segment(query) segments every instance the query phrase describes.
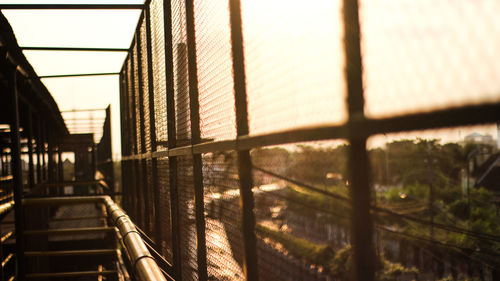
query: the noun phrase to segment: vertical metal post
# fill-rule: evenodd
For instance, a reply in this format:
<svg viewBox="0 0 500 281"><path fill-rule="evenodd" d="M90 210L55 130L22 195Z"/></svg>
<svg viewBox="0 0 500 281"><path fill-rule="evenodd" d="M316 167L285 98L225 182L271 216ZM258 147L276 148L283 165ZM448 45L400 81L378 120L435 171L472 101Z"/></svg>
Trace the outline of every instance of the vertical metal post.
<svg viewBox="0 0 500 281"><path fill-rule="evenodd" d="M141 218L140 214L141 210L141 201L138 196L140 193L140 185L139 160L133 159L132 166L134 171L133 176L133 193L130 194L133 207L134 218L137 224L141 224ZM130 82L132 91L131 90L132 108L131 107L132 115L132 132L131 136L133 141L134 150L133 148L133 154L136 155L139 153L137 134L137 112L135 100L136 93L135 88L134 72L135 66L133 56L131 56L131 70L132 78Z"/></svg>
<svg viewBox="0 0 500 281"><path fill-rule="evenodd" d="M136 49L138 61L137 63L138 73L139 105L140 130L141 146L141 153L146 153L145 123L144 102L143 76L144 74L142 68L141 39L140 30L139 28L136 34ZM141 215L141 220L144 219L142 223L142 227L148 232L150 225L150 217L145 206L150 206L149 199L149 187L147 177L147 164L146 159L141 159L142 173L142 182L141 191L138 195L138 201L142 196L144 207L141 211L141 214L144 213L143 218Z"/></svg>
<svg viewBox="0 0 500 281"><path fill-rule="evenodd" d="M3 245L1 239L1 233L3 233L2 230L2 226L0 223L0 261L3 261L4 259L3 249ZM4 268L3 266L0 266L0 280L2 281L6 281L6 278ZM1 154L0 157L2 157Z"/></svg>
<svg viewBox="0 0 500 281"><path fill-rule="evenodd" d="M193 145L201 143L199 105L199 101L196 52L196 42L194 8L193 0L187 0L186 5L187 46L188 60L189 95L190 107L191 135L191 140ZM207 267L207 258L205 228L203 178L201 154L193 154L193 161L194 192L195 202L196 231L197 237L197 254L198 280L208 280Z"/></svg>
<svg viewBox="0 0 500 281"><path fill-rule="evenodd" d="M53 136L49 134L48 139L48 179L50 183L52 183L56 182L55 168L54 149L54 143Z"/></svg>
<svg viewBox="0 0 500 281"><path fill-rule="evenodd" d="M41 183L43 181L42 176L42 140L41 121L39 120L37 124L37 130L36 145L37 163L36 167L37 177L37 183Z"/></svg>
<svg viewBox="0 0 500 281"><path fill-rule="evenodd" d="M120 72L119 79L120 99L120 103L121 141L121 153L122 158L127 155L127 147L130 146L127 134L128 129L127 125L128 123L128 119L126 114L128 113L128 108L126 108L126 104L127 82L124 74L125 72L125 68ZM122 199L122 207L126 212L130 212L128 205L128 192L127 194L128 179L124 178L128 176L128 172L126 166L128 162L121 160L120 164L121 168L121 178L122 187L121 185Z"/></svg>
<svg viewBox="0 0 500 281"><path fill-rule="evenodd" d="M4 162L4 155L3 148L0 148L0 158L1 172L2 176L3 176L7 175L6 162L5 160Z"/></svg>
<svg viewBox="0 0 500 281"><path fill-rule="evenodd" d="M155 100L154 95L154 89L153 66L152 45L151 22L150 6L148 4L144 10L146 25L146 41L148 74L149 108L149 118L151 145L152 152L157 151L156 128L155 115L155 108L154 104ZM160 193L158 181L157 158L152 158L152 188L153 192L152 193L154 197L153 207L154 227L154 239L157 245L161 245L162 234L161 223L161 215L160 217L161 208Z"/></svg>
<svg viewBox="0 0 500 281"><path fill-rule="evenodd" d="M21 160L19 122L19 108L17 82L17 72L15 67L11 65L8 81L8 97L10 101L11 116L10 123L11 158L12 172L13 178L15 222L16 250L16 280L25 281L25 271L24 248L25 244L24 237L24 217L22 204L23 192L22 173Z"/></svg>
<svg viewBox="0 0 500 281"><path fill-rule="evenodd" d="M253 184L251 159L249 150L238 150L238 171L240 183L240 198L241 222L244 240L244 271L246 280L259 280L258 267L257 248L255 231L254 199L252 190ZM232 60L235 100L237 136L239 137L244 136L249 134L246 84L246 76L245 72L241 9L241 4L240 0L229 0L231 39Z"/></svg>
<svg viewBox="0 0 500 281"><path fill-rule="evenodd" d="M172 149L177 146L176 135L176 124L175 103L174 80L173 55L172 24L172 14L171 1L164 1L163 9L164 19L164 31L165 53L166 92L167 116L168 144L168 149ZM168 157L169 163L169 175L171 218L172 230L172 242L174 278L176 280L182 280L182 275L181 274L182 270L180 250L180 238L179 215L178 184L178 164L177 157Z"/></svg>
<svg viewBox="0 0 500 281"><path fill-rule="evenodd" d="M122 92L123 108L120 113L121 117L122 124L121 128L122 132L122 156L127 156L131 155L131 148L130 121L129 115L130 110L129 101L128 70L128 63L125 69L124 74L121 78L123 90ZM131 193L130 189L132 182L132 177L130 169L131 165L131 161L123 161L123 159L121 163L122 167L122 200L127 213L131 213Z"/></svg>
<svg viewBox="0 0 500 281"><path fill-rule="evenodd" d="M62 152L62 148L60 144L58 147L57 153L58 157L57 165L58 163L58 180L59 182L63 182L64 180L64 174L63 163Z"/></svg>
<svg viewBox="0 0 500 281"><path fill-rule="evenodd" d="M48 145L47 132L46 125L44 121L42 124L42 176L44 181L47 181L48 179L48 170L46 158L47 156L47 149ZM47 147L46 145L47 143Z"/></svg>
<svg viewBox="0 0 500 281"><path fill-rule="evenodd" d="M372 219L370 213L370 188L369 161L366 149L366 137L356 137L356 122L364 119L364 101L362 79L362 64L360 48L360 30L358 8L358 0L343 0L344 39L345 65L345 76L347 87L347 96L349 119L350 147L349 152L348 163L351 185L350 191L351 195L352 213L352 242L354 250L354 276L355 280L371 281L375 279L375 265L376 257L373 242L373 232Z"/></svg>
<svg viewBox="0 0 500 281"><path fill-rule="evenodd" d="M32 114L30 109L28 109L27 114L27 129L26 127L28 143L27 141L28 151L28 177L29 189L33 189L35 181L34 173L33 152L33 129Z"/></svg>

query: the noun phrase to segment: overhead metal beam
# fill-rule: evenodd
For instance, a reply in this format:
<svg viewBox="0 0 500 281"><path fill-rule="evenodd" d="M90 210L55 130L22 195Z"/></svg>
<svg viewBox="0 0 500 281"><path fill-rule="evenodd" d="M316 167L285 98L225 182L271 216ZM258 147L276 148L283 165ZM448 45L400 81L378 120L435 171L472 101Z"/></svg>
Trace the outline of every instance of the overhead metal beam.
<svg viewBox="0 0 500 281"><path fill-rule="evenodd" d="M105 108L96 108L94 109L78 109L66 110L60 111L61 113L76 112L82 112L99 111L104 111L107 109Z"/></svg>
<svg viewBox="0 0 500 281"><path fill-rule="evenodd" d="M82 10L142 10L145 6L142 4L1 4L0 7L1 10L9 9L12 10L57 10L61 9Z"/></svg>
<svg viewBox="0 0 500 281"><path fill-rule="evenodd" d="M38 76L38 78L59 78L74 77L78 77L97 76L102 76L119 75L119 73L117 72L107 72L105 73L92 73L74 74L70 74L52 75Z"/></svg>
<svg viewBox="0 0 500 281"><path fill-rule="evenodd" d="M21 50L40 51L79 51L98 52L127 52L130 50L127 48L97 48L75 47L40 47L27 46L23 47L20 47Z"/></svg>

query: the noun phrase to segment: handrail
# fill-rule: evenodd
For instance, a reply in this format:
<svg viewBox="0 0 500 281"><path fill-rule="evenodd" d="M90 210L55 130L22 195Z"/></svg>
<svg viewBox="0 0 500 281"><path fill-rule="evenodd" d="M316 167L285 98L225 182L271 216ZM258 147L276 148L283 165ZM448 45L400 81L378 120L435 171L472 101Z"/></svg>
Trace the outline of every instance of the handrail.
<svg viewBox="0 0 500 281"><path fill-rule="evenodd" d="M13 179L12 175L8 175L6 176L0 176L0 182L4 182L11 181Z"/></svg>
<svg viewBox="0 0 500 281"><path fill-rule="evenodd" d="M151 281L155 280L162 281L167 281L161 270L158 266L141 237L134 224L128 216L109 196L105 196L104 200L108 213L114 224L118 229L122 238L133 268L136 272L140 280L147 281Z"/></svg>
<svg viewBox="0 0 500 281"><path fill-rule="evenodd" d="M80 196L76 197L28 198L23 199L23 206L46 205L66 205L88 203L96 203L100 202L104 203L107 209L108 216L112 221L114 225L118 229L123 241L127 253L131 261L132 267L141 281L165 281L174 279L167 275L168 279L164 275L142 239L135 225L124 211L112 200L110 196ZM26 231L25 235L47 233L47 229L40 231ZM109 230L104 228L99 228L99 230ZM58 231L53 229L51 232ZM91 231L96 231L96 228Z"/></svg>
<svg viewBox="0 0 500 281"><path fill-rule="evenodd" d="M14 201L12 200L10 201L0 205L0 215L2 215L6 213L12 209L14 205Z"/></svg>

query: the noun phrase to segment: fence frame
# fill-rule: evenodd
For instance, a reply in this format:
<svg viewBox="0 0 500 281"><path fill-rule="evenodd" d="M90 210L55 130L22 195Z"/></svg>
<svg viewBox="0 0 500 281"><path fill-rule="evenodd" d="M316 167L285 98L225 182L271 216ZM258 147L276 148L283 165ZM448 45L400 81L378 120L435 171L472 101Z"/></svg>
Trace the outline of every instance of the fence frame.
<svg viewBox="0 0 500 281"><path fill-rule="evenodd" d="M172 31L172 1L163 1L165 62L168 145L167 150L157 151L155 144L150 152L137 148L136 105L128 103L128 85L132 82L132 101L135 101L134 80L128 82L128 74L135 68L131 54L133 47L140 53L140 27L136 30L134 39L129 50L132 70L125 63L120 73L122 86L120 95L122 105L121 118L126 119L122 127L122 169L131 173L122 173L124 184L124 199L126 210L134 215L138 225L143 225L140 199L127 198L128 193L139 196L141 192L140 180L134 180L139 163L167 157L169 165L170 208L173 255L172 274L176 280L181 280L180 235L179 221L178 156L193 156L193 168L197 241L198 275L200 280L207 280L206 259L205 222L203 200L203 174L201 168L201 154L223 151L236 151L238 155L238 166L242 231L244 239L244 271L246 280L258 280L258 273L254 215L253 211L252 174L253 169L249 149L292 143L341 139L350 142L349 163L352 212L351 216L352 242L354 249L356 280L375 280L375 259L373 219L370 213L371 203L369 162L366 144L368 138L373 135L409 131L463 126L499 122L500 103L486 103L478 105L465 105L457 107L376 119L364 116L364 102L361 46L358 0L343 0L344 45L344 56L346 63L344 77L347 87L348 120L341 125L326 125L298 128L258 135L249 135L242 26L240 0L228 0L230 21L232 60L236 115L237 136L230 140L203 142L200 137L200 124L193 1L186 0L186 14L191 132L192 144L177 146L176 125ZM145 20L147 24L148 42L149 107L152 138L154 129L154 104L152 82L151 54L150 1L146 1L138 26ZM141 125L141 143L144 147L144 129ZM131 121L128 114L130 109L133 113ZM154 237L161 237L161 229ZM144 179L142 188L148 188ZM159 222L155 221L156 228L160 228ZM157 186L153 186L154 190L158 192ZM161 202L155 202L157 208ZM138 80L141 85L142 76Z"/></svg>

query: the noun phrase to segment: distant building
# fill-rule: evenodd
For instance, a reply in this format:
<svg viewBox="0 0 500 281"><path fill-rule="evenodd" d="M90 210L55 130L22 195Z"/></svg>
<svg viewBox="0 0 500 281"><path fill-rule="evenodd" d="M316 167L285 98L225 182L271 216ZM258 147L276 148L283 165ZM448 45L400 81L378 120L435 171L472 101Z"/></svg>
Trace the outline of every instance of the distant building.
<svg viewBox="0 0 500 281"><path fill-rule="evenodd" d="M495 148L497 147L497 143L496 142L491 135L488 134L484 135L474 132L474 133L467 135L464 139L464 143L471 143L480 144L489 145Z"/></svg>

